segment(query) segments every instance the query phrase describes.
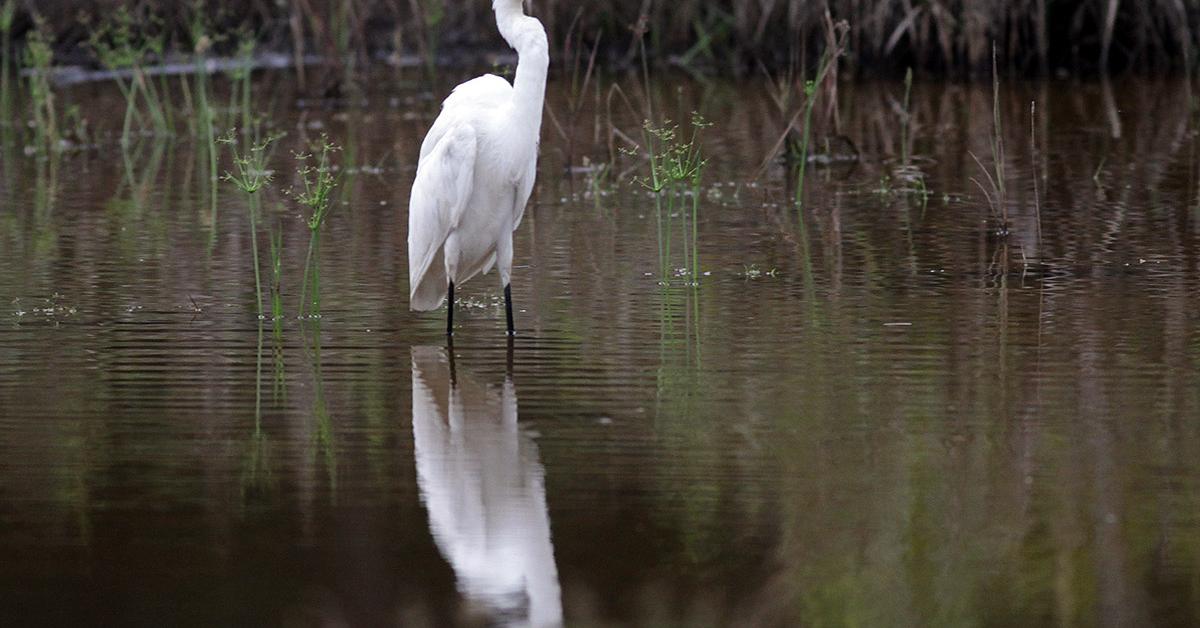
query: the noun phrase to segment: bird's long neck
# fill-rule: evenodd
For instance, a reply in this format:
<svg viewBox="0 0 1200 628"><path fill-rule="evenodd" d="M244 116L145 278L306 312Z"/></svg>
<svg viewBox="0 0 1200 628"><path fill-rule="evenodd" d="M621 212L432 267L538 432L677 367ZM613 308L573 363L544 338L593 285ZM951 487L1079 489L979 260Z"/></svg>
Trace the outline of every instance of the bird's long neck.
<svg viewBox="0 0 1200 628"><path fill-rule="evenodd" d="M518 53L518 62L514 84L514 96L517 115L540 129L544 97L549 63L548 40L544 29L538 20L524 15L520 0L498 0L495 5L497 24L502 36Z"/></svg>

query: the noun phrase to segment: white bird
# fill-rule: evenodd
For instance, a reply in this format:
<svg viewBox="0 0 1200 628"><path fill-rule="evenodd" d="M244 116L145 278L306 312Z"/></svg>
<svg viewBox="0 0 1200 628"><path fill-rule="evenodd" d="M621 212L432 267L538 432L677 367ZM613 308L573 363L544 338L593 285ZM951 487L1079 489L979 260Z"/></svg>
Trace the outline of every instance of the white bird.
<svg viewBox="0 0 1200 628"><path fill-rule="evenodd" d="M494 75L481 76L455 87L423 142L409 206L409 237L410 309L417 311L435 310L448 298L447 335L453 335L454 288L497 266L505 296L508 334L514 334L510 278L513 258L512 234L519 225L534 184L549 57L547 35L540 21L524 14L522 0L492 0L499 33L519 55L514 84Z"/></svg>

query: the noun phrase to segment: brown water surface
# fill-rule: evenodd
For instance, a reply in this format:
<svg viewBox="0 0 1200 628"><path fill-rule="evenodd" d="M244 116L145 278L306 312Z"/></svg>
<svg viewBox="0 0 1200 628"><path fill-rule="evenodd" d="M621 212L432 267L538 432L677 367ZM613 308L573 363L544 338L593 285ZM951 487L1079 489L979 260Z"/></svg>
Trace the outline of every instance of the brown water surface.
<svg viewBox="0 0 1200 628"><path fill-rule="evenodd" d="M999 238L980 185L991 186L970 153L991 166L991 86L917 85L906 133L903 84L841 85L837 125L821 112L816 145L859 160L810 165L803 210L795 209L791 171L779 160L755 176L782 127L765 83L660 83L654 103L678 120L699 109L714 125L702 135L708 163L699 206L699 285L689 283L682 212L673 218L668 280L662 280L656 203L632 178L645 169L608 125L639 139L642 96L632 80L619 95L602 85L573 116L565 80L552 84L537 192L516 238L515 297L519 335L509 353L495 274L462 288L455 345L446 347L442 315L407 312L406 205L420 139L437 110L430 90L381 76L361 107L294 99L284 76L263 77L255 96L285 137L276 152L258 242L267 277L268 229L282 232L283 321L257 320L246 199L225 182L213 203L204 148L184 139L145 138L124 152L106 135L96 148L43 161L6 146L0 199L0 625L500 625L565 621L569 625L1194 625L1200 622L1200 290L1200 144L1191 86L1179 81L1007 86L1002 104L1011 235ZM297 319L308 231L297 205L281 192L298 183L290 153L322 130L341 145L342 181L318 251L320 316ZM121 106L111 85L72 88L96 129L119 127ZM1039 103L1030 146L1030 101Z"/></svg>

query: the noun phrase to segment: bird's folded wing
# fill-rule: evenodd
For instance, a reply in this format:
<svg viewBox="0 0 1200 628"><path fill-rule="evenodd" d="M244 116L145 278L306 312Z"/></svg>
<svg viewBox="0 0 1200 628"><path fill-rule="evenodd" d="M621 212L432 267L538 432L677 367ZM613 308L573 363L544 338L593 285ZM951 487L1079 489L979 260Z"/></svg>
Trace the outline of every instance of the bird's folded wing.
<svg viewBox="0 0 1200 628"><path fill-rule="evenodd" d="M521 177L516 183L515 190L514 206L513 209L514 213L512 227L514 233L521 224L526 206L530 199L536 178L537 166L536 156L529 160Z"/></svg>
<svg viewBox="0 0 1200 628"><path fill-rule="evenodd" d="M472 192L477 148L476 130L469 124L461 122L450 127L431 149L420 161L410 197L408 245L411 305L416 309L433 309L421 307L414 299L448 235L459 223ZM441 285L436 287L439 292L445 287ZM440 268L435 275L441 276Z"/></svg>

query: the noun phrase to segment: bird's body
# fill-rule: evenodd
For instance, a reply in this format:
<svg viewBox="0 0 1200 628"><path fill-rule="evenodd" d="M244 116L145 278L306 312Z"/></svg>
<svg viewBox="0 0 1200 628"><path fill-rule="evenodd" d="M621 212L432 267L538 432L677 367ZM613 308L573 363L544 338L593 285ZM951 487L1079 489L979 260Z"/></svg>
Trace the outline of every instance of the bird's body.
<svg viewBox="0 0 1200 628"><path fill-rule="evenodd" d="M452 333L454 287L498 266L508 308L509 332L513 332L510 283L513 254L512 233L519 226L534 183L549 55L545 30L537 19L523 15L521 0L494 0L493 5L501 35L518 52L519 60L514 83L490 74L459 85L443 104L443 108L423 142L409 206L409 236L410 308L421 312L438 308L449 295L448 333Z"/></svg>

